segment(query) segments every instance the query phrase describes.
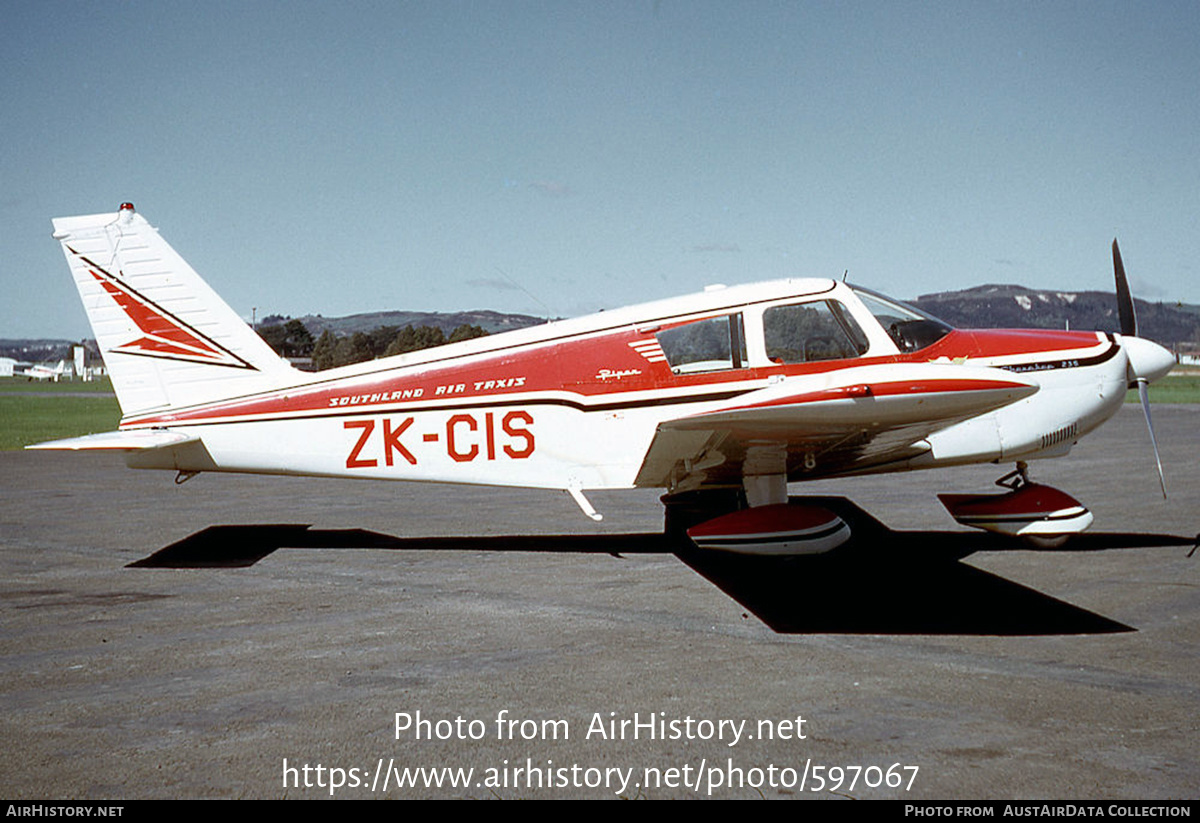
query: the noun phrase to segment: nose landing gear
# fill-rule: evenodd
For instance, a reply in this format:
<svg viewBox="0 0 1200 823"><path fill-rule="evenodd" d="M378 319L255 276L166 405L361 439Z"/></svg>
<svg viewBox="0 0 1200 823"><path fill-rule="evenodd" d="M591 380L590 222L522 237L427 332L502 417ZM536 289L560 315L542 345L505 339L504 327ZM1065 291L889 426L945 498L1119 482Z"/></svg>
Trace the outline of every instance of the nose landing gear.
<svg viewBox="0 0 1200 823"><path fill-rule="evenodd" d="M1062 545L1073 535L1083 532L1094 520L1089 510L1071 496L1055 488L1029 481L1027 464L1019 460L1014 470L996 481L996 485L1008 489L1007 493L982 495L938 494L940 500L958 523L998 533L1018 536L1037 548L1056 548Z"/></svg>

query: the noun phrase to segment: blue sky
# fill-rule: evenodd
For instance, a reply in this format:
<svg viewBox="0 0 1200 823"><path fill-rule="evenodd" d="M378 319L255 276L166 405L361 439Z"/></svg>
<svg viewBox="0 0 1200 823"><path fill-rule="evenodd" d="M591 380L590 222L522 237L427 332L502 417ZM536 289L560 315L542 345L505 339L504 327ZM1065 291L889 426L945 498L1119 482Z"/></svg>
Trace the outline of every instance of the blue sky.
<svg viewBox="0 0 1200 823"><path fill-rule="evenodd" d="M1200 301L1200 3L1106 3L514 2L137 2L0 2L0 120L3 124L0 337L90 337L49 218L107 211L128 199L241 314L336 315L385 309L454 310L481 308L566 316L728 284L790 276L841 276L901 297L998 281L1067 290L1111 289L1110 242L1118 235L1135 292L1146 299Z"/></svg>

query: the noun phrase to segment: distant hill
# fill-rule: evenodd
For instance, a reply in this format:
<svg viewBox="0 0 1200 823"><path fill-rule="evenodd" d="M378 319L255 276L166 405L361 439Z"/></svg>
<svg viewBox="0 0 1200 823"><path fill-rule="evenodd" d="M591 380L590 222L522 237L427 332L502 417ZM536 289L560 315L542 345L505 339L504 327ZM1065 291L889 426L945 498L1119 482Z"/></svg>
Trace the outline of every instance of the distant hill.
<svg viewBox="0 0 1200 823"><path fill-rule="evenodd" d="M448 335L456 328L462 325L479 326L490 334L502 332L545 323L547 319L519 314L506 314L488 310L475 310L453 313L400 311L389 311L358 314L335 318L327 318L320 315L310 315L299 318L316 339L327 329L339 336L360 332L368 332L382 326L427 326L439 328Z"/></svg>
<svg viewBox="0 0 1200 823"><path fill-rule="evenodd" d="M1067 328L1082 330L1119 331L1115 294L1097 291L1065 292L1032 289L1018 285L987 284L962 290L926 294L907 302L960 328ZM544 323L547 319L520 314L507 314L485 310L451 313L393 311L359 314L336 318L310 315L300 318L315 338L328 328L341 337L358 331L368 332L380 326L435 326L447 334L462 324L479 326L492 334ZM1200 343L1200 305L1144 301L1134 298L1140 335L1164 344Z"/></svg>
<svg viewBox="0 0 1200 823"><path fill-rule="evenodd" d="M961 290L922 295L907 302L959 328L1047 328L1112 331L1119 330L1115 296L1109 292L1064 292L1032 289L1017 285L990 284ZM434 326L447 335L463 324L481 327L492 334L545 323L546 318L481 310L451 313L398 311L366 313L334 318L312 315L300 318L315 339L327 328L339 336L371 331L381 326ZM1200 344L1200 305L1134 300L1141 335L1166 345ZM34 363L69 358L73 341L53 339L0 339L0 355ZM279 322L285 318L272 318L263 322Z"/></svg>
<svg viewBox="0 0 1200 823"><path fill-rule="evenodd" d="M989 284L958 291L927 294L910 301L913 305L959 328L1039 328L1120 331L1115 294L1095 291L1067 292L1030 289L1022 286ZM1166 345L1182 343L1200 343L1200 306L1189 304L1150 302L1134 298L1140 335Z"/></svg>
<svg viewBox="0 0 1200 823"><path fill-rule="evenodd" d="M314 314L299 318L314 338L318 338L327 328L339 337L351 335L355 332L370 332L382 326L427 326L439 328L447 336L461 325L478 326L492 334L545 323L547 319L519 314L508 314L487 310L476 310L452 313L399 311L377 312L330 318ZM57 339L0 339L0 357L8 357L24 362L45 362L72 358L72 345L79 341ZM258 327L291 319L273 316L263 319ZM97 356L94 340L87 341L91 355Z"/></svg>

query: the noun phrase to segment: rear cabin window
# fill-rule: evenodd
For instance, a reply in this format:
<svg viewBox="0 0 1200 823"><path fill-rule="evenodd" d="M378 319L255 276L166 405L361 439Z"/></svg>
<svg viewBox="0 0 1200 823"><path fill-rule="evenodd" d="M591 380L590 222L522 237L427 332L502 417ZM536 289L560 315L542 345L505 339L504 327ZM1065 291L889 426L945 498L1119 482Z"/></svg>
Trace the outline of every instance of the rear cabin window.
<svg viewBox="0 0 1200 823"><path fill-rule="evenodd" d="M771 307L766 310L763 317L767 357L777 363L789 364L859 357L868 350L868 341L861 328L841 303L832 300Z"/></svg>
<svg viewBox="0 0 1200 823"><path fill-rule="evenodd" d="M744 327L741 314L733 314L692 322L656 333L656 338L675 374L683 374L726 369L741 368L746 365L746 348Z"/></svg>

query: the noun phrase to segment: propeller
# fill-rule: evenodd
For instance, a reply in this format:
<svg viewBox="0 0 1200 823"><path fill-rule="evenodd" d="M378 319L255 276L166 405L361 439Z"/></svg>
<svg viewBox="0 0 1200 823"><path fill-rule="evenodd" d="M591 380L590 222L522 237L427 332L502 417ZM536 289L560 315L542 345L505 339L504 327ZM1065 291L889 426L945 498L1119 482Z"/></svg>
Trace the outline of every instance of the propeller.
<svg viewBox="0 0 1200 823"><path fill-rule="evenodd" d="M1148 390L1149 381L1168 371L1162 369L1163 355L1170 355L1162 347L1138 337L1136 314L1117 241L1115 237L1112 246L1113 263L1121 333L1125 338L1128 362L1127 375L1130 379L1130 388L1136 385L1143 410L1154 454L1163 497L1167 498L1165 479L1152 420Z"/></svg>
<svg viewBox="0 0 1200 823"><path fill-rule="evenodd" d="M1117 240L1115 237L1112 244L1112 253L1121 332L1124 336L1137 337L1137 324L1135 310Z"/></svg>

